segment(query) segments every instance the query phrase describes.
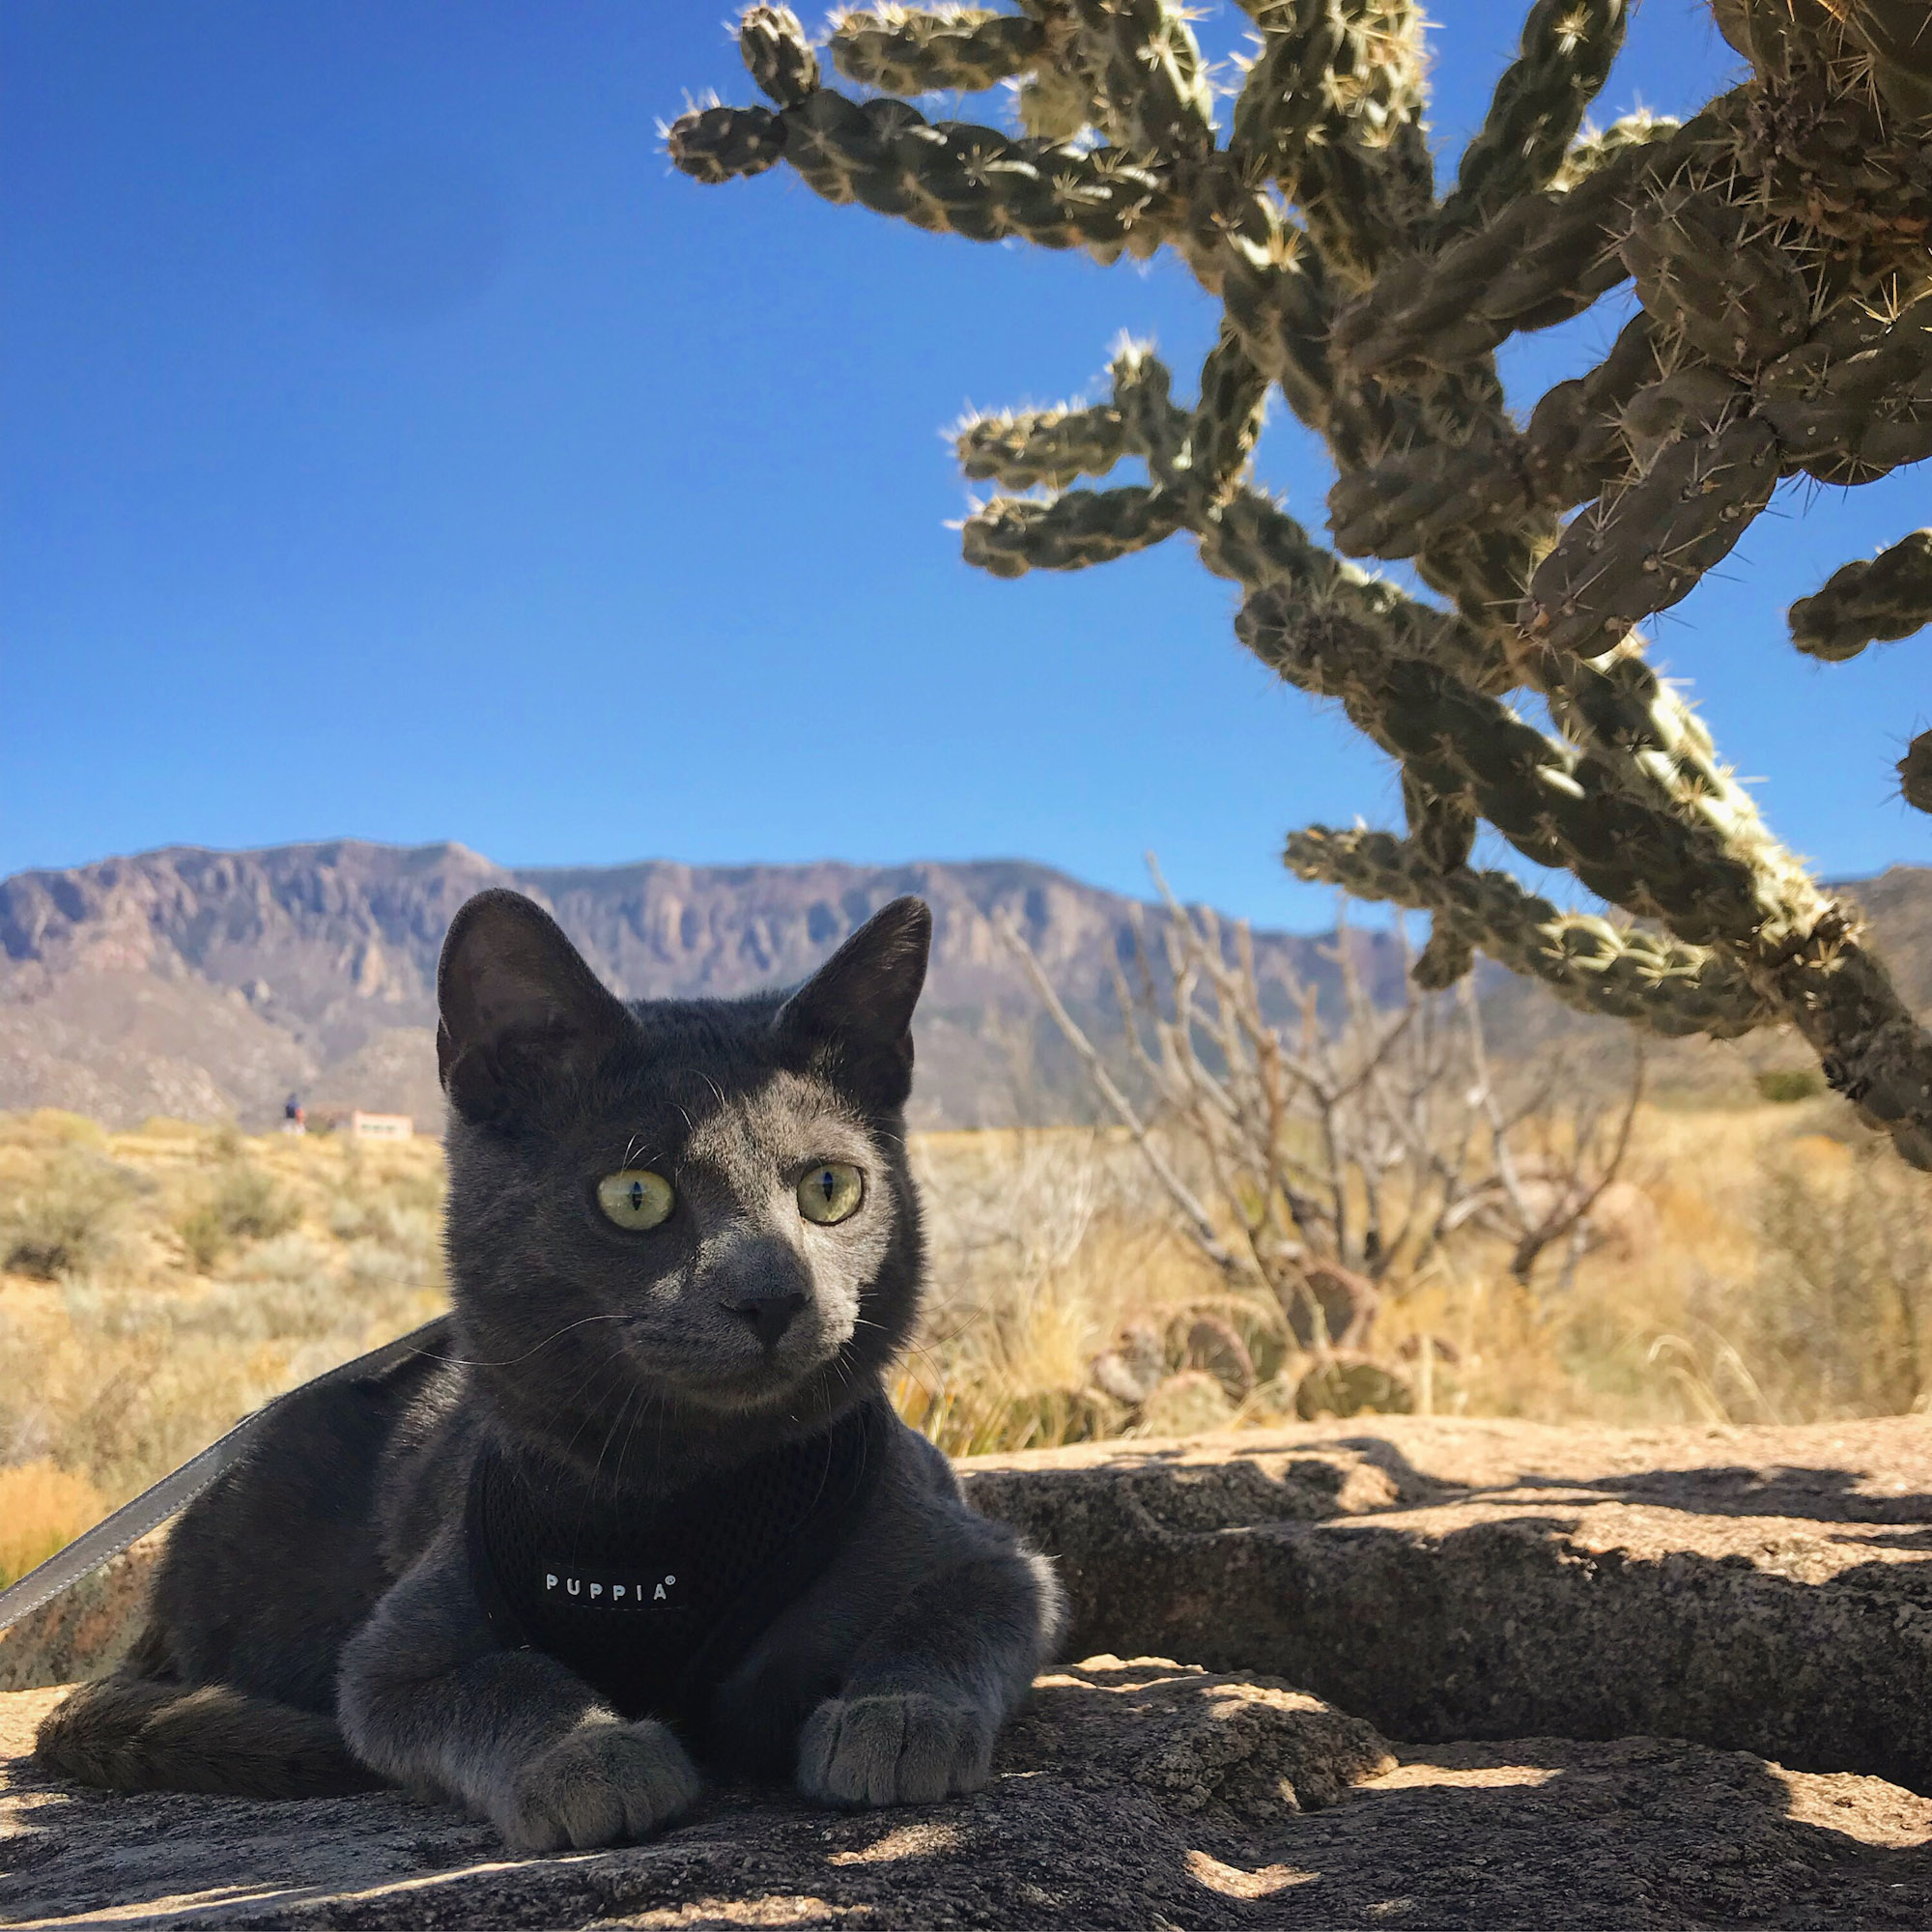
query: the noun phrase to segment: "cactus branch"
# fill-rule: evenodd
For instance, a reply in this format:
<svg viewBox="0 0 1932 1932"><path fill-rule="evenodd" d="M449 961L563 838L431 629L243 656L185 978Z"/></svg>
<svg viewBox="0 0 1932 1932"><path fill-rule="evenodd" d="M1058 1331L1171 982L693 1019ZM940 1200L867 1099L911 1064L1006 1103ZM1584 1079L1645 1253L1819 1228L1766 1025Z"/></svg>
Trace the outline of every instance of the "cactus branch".
<svg viewBox="0 0 1932 1932"><path fill-rule="evenodd" d="M838 72L857 84L909 97L931 91L981 91L1031 70L1046 46L1046 28L1037 19L965 8L930 12L889 6L846 13L835 17L828 47Z"/></svg>
<svg viewBox="0 0 1932 1932"><path fill-rule="evenodd" d="M817 193L943 234L1084 251L1104 265L1171 247L1221 313L1189 405L1148 345L1120 346L1106 401L968 420L954 435L963 472L1001 490L961 526L966 559L998 576L1087 568L1185 533L1208 570L1241 586L1236 636L1287 681L1340 707L1399 766L1408 836L1305 832L1289 843L1294 869L1432 915L1419 981L1450 985L1484 952L1581 1007L1668 1034L1794 1024L1838 1088L1913 1161L1932 1166L1932 1047L1843 904L1776 839L1697 717L1651 665L1637 625L1685 599L1793 475L1852 487L1932 456L1932 49L1919 0L1714 0L1750 76L1683 125L1635 114L1594 133L1582 125L1623 39L1629 0L1531 0L1520 46L1446 196L1437 199L1426 140L1422 21L1413 0L1240 0L1259 40L1222 126L1186 11L1177 0L1020 0L1009 9L881 6L836 15L825 43L836 70L880 97L855 99L825 83L814 48L787 8L760 3L743 15L739 47L766 105L694 109L668 130L674 163L705 184L790 165ZM1792 608L1795 643L1838 658L1932 618L1932 535L1921 531ZM1510 338L1576 316L1627 278L1641 303L1599 366L1552 388L1521 422L1507 411L1493 355ZM1250 459L1274 391L1335 458L1327 546L1252 480ZM1625 920L1566 912L1468 859L1482 820L1533 863L1564 869ZM1020 132L924 115L906 96L970 92L1015 86ZM1914 739L1897 770L1905 800L1932 811L1932 731ZM1374 578L1352 558L1408 559L1439 606ZM1553 734L1511 707L1518 688L1547 705Z"/></svg>
<svg viewBox="0 0 1932 1932"><path fill-rule="evenodd" d="M1524 976L1539 980L1576 1009L1623 1019L1667 1037L1705 1033L1721 1038L1746 1034L1775 1016L1769 1003L1720 952L1610 923L1600 917L1561 911L1501 871L1437 867L1406 841L1377 831L1339 832L1317 826L1290 836L1285 856L1289 869L1301 879L1337 886L1353 895L1431 914L1433 945L1446 933Z"/></svg>
<svg viewBox="0 0 1932 1932"><path fill-rule="evenodd" d="M1520 57L1500 78L1485 122L1463 153L1455 190L1444 200L1438 225L1447 231L1477 226L1520 193L1539 191L1554 179L1623 43L1628 15L1624 0L1535 0L1523 28Z"/></svg>

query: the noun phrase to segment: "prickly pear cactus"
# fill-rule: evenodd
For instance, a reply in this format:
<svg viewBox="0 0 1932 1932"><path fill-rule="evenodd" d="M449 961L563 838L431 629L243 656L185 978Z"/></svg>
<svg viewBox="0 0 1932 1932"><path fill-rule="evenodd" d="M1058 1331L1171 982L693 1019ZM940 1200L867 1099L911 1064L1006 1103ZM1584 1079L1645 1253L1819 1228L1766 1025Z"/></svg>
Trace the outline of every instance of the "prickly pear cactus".
<svg viewBox="0 0 1932 1932"><path fill-rule="evenodd" d="M1919 1167L1932 1167L1932 1041L1904 1006L1860 924L1772 835L1695 715L1651 667L1640 627L1725 558L1787 475L1854 486L1932 455L1932 37L1925 0L1713 0L1719 25L1751 76L1685 124L1637 115L1592 133L1583 120L1623 41L1628 0L1538 0L1452 187L1437 189L1425 132L1423 16L1413 0L1240 0L1258 43L1233 100L1217 100L1185 8L1175 0L1017 0L1013 7L845 10L815 46L788 8L753 5L739 29L744 60L768 104L694 109L668 130L672 160L711 184L788 164L821 196L980 242L1017 238L1112 262L1172 248L1224 313L1190 403L1145 347L1118 352L1104 403L973 420L956 434L964 473L999 488L964 524L966 559L1000 577L1089 567L1185 533L1208 569L1242 586L1237 635L1278 675L1344 709L1402 768L1405 833L1297 832L1286 854L1295 873L1432 916L1418 973L1439 986L1486 953L1580 1007L1673 1035L1795 1024L1833 1082ZM1923 531L1838 573L1790 615L1798 647L1835 660L1932 619L1932 570ZM1520 423L1505 406L1493 352L1513 335L1572 318L1628 280L1642 305L1599 367L1551 390ZM1323 544L1250 480L1247 463L1272 392L1328 443L1338 469ZM1640 923L1569 913L1468 861L1479 820ZM1013 125L927 117L918 98L1013 88ZM1898 766L1902 795L1932 811L1932 732ZM1367 565L1408 558L1438 603L1411 597ZM1518 690L1544 701L1554 735L1511 708ZM1103 482L1127 458L1144 465L1146 482Z"/></svg>

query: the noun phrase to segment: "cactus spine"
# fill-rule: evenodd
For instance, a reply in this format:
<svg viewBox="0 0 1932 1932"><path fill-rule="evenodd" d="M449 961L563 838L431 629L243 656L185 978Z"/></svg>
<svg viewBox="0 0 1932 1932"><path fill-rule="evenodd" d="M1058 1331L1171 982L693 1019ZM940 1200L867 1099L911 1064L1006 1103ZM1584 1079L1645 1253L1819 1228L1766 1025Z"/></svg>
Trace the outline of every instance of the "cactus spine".
<svg viewBox="0 0 1932 1932"><path fill-rule="evenodd" d="M836 15L825 47L838 73L881 94L856 99L827 84L809 36L785 7L752 6L740 48L768 105L696 109L669 130L675 164L707 184L789 162L816 192L944 233L1083 250L1103 263L1172 247L1225 315L1189 404L1148 348L1122 347L1104 404L971 420L955 436L965 474L1000 487L964 523L966 559L1001 577L1088 567L1185 532L1208 569L1242 587L1236 634L1278 675L1342 707L1401 767L1406 834L1299 832L1286 853L1296 873L1431 915L1419 976L1444 985L1483 952L1578 1006L1671 1035L1795 1024L1834 1084L1918 1165L1932 1167L1932 1047L1862 937L1861 922L1775 839L1688 704L1649 665L1639 623L1682 599L1734 546L1788 474L1855 485L1932 455L1932 43L1920 0L1713 0L1720 29L1751 65L1750 78L1683 125L1637 115L1594 134L1582 123L1623 40L1626 0L1538 0L1452 187L1438 198L1423 129L1421 17L1411 0L1240 0L1260 43L1220 128L1198 43L1177 0L1019 0L1011 10L883 6ZM1932 555L1919 533L1793 607L1794 641L1837 659L1932 617ZM1598 368L1550 391L1521 425L1506 410L1492 355L1510 336L1573 317L1629 279L1642 306ZM1329 548L1248 480L1247 460L1274 390L1335 456ZM1479 820L1654 930L1567 913L1468 860ZM927 117L906 96L983 90L1015 87L1019 128ZM1905 798L1932 810L1932 732L1899 763ZM1349 559L1409 559L1441 605L1417 600ZM1555 735L1512 709L1516 689L1547 704ZM1125 458L1145 464L1147 482L1103 482Z"/></svg>

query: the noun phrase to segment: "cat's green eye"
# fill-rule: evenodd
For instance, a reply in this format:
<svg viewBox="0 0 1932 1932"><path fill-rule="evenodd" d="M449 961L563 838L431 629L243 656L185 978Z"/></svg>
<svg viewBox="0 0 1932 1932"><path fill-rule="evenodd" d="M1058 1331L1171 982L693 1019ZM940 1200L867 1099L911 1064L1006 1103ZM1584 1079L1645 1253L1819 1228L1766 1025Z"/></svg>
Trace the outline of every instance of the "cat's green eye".
<svg viewBox="0 0 1932 1932"><path fill-rule="evenodd" d="M843 1162L825 1162L814 1165L798 1183L797 1198L801 1213L810 1222L829 1226L846 1220L859 1207L864 1197L864 1178L859 1168Z"/></svg>
<svg viewBox="0 0 1932 1932"><path fill-rule="evenodd" d="M667 1219L674 1207L675 1195L669 1181L652 1171L638 1169L626 1169L606 1177L597 1185L597 1200L602 1210L612 1223L625 1230L641 1231L655 1228Z"/></svg>

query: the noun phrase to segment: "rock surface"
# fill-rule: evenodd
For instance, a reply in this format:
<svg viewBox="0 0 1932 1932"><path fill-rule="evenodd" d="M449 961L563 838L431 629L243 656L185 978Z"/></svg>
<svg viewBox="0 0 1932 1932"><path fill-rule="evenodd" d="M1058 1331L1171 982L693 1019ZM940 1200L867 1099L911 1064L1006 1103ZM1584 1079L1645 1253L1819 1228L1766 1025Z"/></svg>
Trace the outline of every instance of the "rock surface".
<svg viewBox="0 0 1932 1932"><path fill-rule="evenodd" d="M1033 1706L1009 1731L987 1791L953 1804L841 1816L772 1791L715 1793L691 1821L644 1846L557 1858L510 1858L486 1826L392 1795L282 1804L169 1795L114 1797L52 1786L20 1754L58 1690L0 1697L0 1922L25 1927L738 1926L1217 1927L1373 1924L1650 1927L1737 1923L1833 1927L1922 1924L1932 1869L1932 1803L1872 1777L1794 1774L1751 1757L1642 1738L1600 1745L1545 1739L1390 1750L1370 1727L1284 1688L1145 1660L1098 1659L1041 1678Z"/></svg>
<svg viewBox="0 0 1932 1932"><path fill-rule="evenodd" d="M1922 1925L1931 1920L1932 1719L1932 1423L1912 1419L1805 1429L1619 1432L1411 1417L986 1459L964 1465L973 1498L1058 1551L1075 1608L1074 1648L1193 1658L1208 1669L1102 1657L1048 1676L1003 1744L989 1791L956 1804L841 1817L771 1791L717 1792L691 1822L644 1847L548 1861L506 1858L487 1828L391 1795L302 1804L78 1792L49 1784L20 1756L56 1690L0 1697L0 1922L363 1926L462 1924L1167 1926L1381 1924L1500 1926ZM94 1606L21 1628L0 1644L0 1682L101 1668L125 1634L138 1554Z"/></svg>
<svg viewBox="0 0 1932 1932"><path fill-rule="evenodd" d="M1915 1417L1812 1427L1614 1431L1514 1423L1386 1418L1203 1437L1179 1443L1116 1442L968 1463L974 1503L1019 1525L1058 1558L1073 1603L1072 1649L1163 1654L1282 1676L1406 1739L1673 1735L1813 1770L1869 1772L1932 1792L1932 1421Z"/></svg>
<svg viewBox="0 0 1932 1932"><path fill-rule="evenodd" d="M0 1635L0 1692L15 1691L105 1675L118 1665L140 1629L140 1612L149 1576L166 1541L164 1528L147 1536Z"/></svg>

